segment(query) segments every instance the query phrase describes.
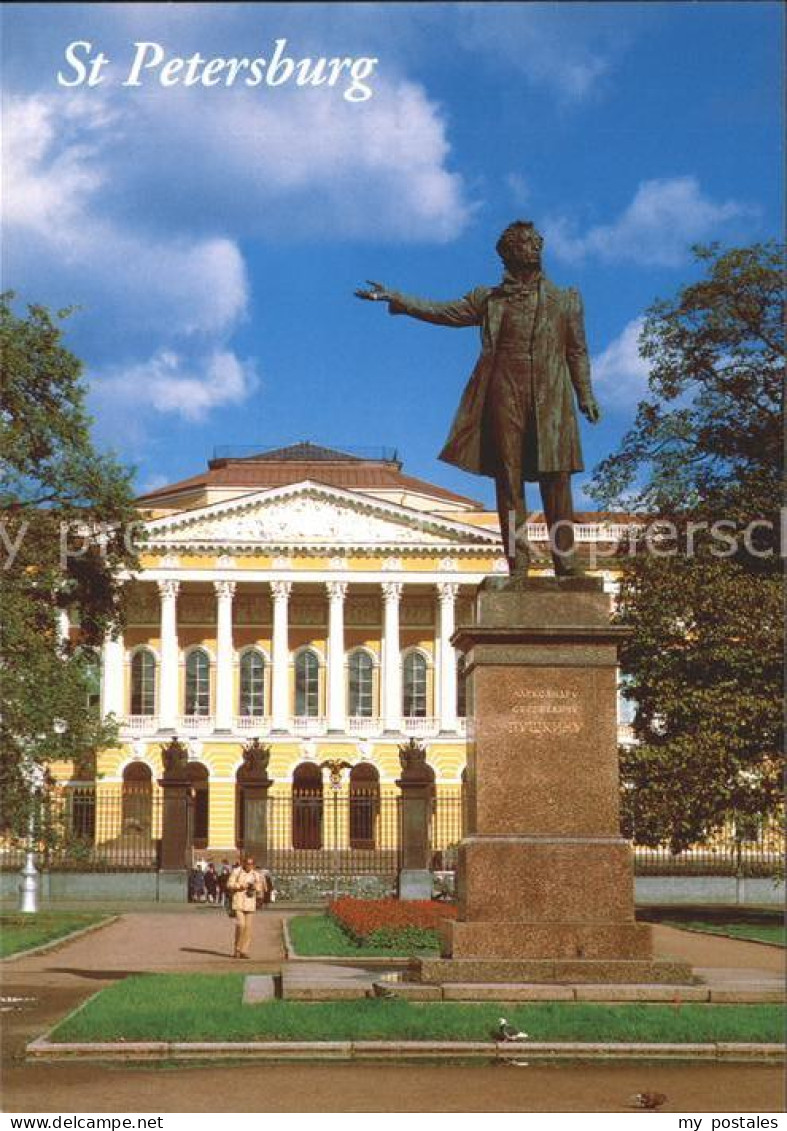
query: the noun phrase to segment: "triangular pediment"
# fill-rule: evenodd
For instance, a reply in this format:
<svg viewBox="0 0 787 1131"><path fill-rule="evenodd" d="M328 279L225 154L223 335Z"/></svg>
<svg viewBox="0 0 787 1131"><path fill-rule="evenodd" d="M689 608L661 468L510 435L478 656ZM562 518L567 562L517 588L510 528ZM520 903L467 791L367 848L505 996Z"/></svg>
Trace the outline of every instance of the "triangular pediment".
<svg viewBox="0 0 787 1131"><path fill-rule="evenodd" d="M413 548L443 547L492 548L499 542L496 533L369 497L361 493L332 487L312 481L257 492L236 499L149 521L146 525L150 545L209 547L329 548L338 550L356 548Z"/></svg>

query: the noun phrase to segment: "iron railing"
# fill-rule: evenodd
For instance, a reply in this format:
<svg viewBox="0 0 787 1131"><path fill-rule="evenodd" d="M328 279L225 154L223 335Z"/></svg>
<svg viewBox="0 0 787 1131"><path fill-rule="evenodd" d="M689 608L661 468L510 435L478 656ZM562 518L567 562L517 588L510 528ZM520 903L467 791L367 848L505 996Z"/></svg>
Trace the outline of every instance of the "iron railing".
<svg viewBox="0 0 787 1131"><path fill-rule="evenodd" d="M34 841L39 867L53 871L90 871L155 870L159 864L162 812L161 793L156 789L116 785L91 784L54 790L46 794L39 804L36 816ZM26 844L17 841L6 844L0 852L0 860L4 868L22 867Z"/></svg>

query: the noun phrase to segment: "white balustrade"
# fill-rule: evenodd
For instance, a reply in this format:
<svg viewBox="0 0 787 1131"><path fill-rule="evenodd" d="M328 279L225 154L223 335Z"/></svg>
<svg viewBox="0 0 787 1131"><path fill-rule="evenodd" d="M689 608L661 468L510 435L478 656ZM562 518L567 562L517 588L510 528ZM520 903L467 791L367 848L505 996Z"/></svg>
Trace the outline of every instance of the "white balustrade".
<svg viewBox="0 0 787 1131"><path fill-rule="evenodd" d="M130 733L136 735L154 733L159 729L159 717L156 715L128 715L121 718L119 721L121 731Z"/></svg>
<svg viewBox="0 0 787 1131"><path fill-rule="evenodd" d="M293 733L302 734L315 735L324 734L326 729L326 718L323 716L294 716L291 721Z"/></svg>
<svg viewBox="0 0 787 1131"><path fill-rule="evenodd" d="M349 734L377 734L381 732L382 728L382 719L378 716L349 716L347 720L347 729Z"/></svg>
<svg viewBox="0 0 787 1131"><path fill-rule="evenodd" d="M208 732L213 730L214 726L214 715L185 715L178 718L178 728L190 734Z"/></svg>
<svg viewBox="0 0 787 1131"><path fill-rule="evenodd" d="M439 721L437 718L428 716L421 717L415 716L406 716L401 719L401 728L403 733L413 735L431 735L437 732L439 725Z"/></svg>
<svg viewBox="0 0 787 1131"><path fill-rule="evenodd" d="M268 733L271 727L271 717L265 716L243 715L245 716L236 716L234 720L234 729L237 731L254 731L258 733Z"/></svg>

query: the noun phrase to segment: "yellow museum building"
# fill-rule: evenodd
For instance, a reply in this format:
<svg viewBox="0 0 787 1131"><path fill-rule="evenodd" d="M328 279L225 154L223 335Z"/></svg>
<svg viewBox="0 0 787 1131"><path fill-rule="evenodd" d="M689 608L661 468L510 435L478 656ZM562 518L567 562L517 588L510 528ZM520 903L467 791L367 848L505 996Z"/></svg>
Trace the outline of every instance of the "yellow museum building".
<svg viewBox="0 0 787 1131"><path fill-rule="evenodd" d="M469 618L475 589L487 575L506 572L496 514L472 499L406 474L396 456L364 457L304 443L248 456L213 458L203 473L145 494L137 500L146 530L139 573L128 581L128 621L122 638L105 640L102 657L101 712L118 720L120 746L99 752L95 787L99 794L131 788L158 792L163 746L175 735L185 744L196 793L194 844L214 858L235 851L242 839L236 790L243 745L256 736L270 749L271 793L282 798L332 787L342 793L374 790L392 795L401 772L398 748L412 738L423 744L439 792L459 798L465 759L466 710L463 674L451 641L456 625ZM611 517L581 515L576 531L580 552L594 547L608 559L622 530ZM332 838L347 841L347 829L332 833L327 820L315 841L295 811L286 830L277 833L305 847L331 848ZM545 527L536 519L529 529L545 574L552 573ZM362 813L348 835L366 843L385 836L365 827ZM614 573L604 560L596 571L614 594ZM345 763L328 782L325 763ZM79 785L63 766L56 776ZM455 829L444 840L459 839Z"/></svg>

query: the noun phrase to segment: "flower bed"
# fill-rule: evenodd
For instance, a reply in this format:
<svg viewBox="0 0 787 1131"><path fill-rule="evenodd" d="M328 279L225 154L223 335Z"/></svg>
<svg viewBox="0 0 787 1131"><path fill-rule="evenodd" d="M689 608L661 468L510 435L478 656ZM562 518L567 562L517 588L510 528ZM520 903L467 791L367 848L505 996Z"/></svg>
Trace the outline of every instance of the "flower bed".
<svg viewBox="0 0 787 1131"><path fill-rule="evenodd" d="M456 907L451 904L429 901L401 901L393 899L367 900L344 897L329 903L328 914L357 946L398 949L403 953L415 949L436 947L439 942L439 925L442 920L456 918Z"/></svg>

